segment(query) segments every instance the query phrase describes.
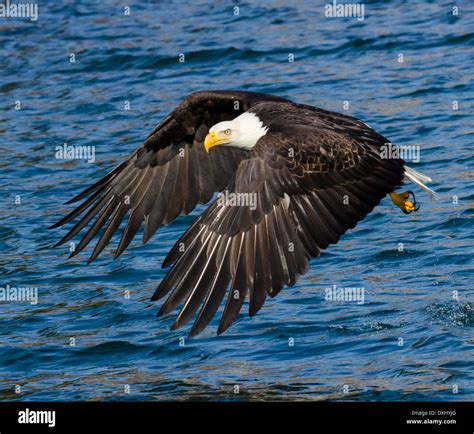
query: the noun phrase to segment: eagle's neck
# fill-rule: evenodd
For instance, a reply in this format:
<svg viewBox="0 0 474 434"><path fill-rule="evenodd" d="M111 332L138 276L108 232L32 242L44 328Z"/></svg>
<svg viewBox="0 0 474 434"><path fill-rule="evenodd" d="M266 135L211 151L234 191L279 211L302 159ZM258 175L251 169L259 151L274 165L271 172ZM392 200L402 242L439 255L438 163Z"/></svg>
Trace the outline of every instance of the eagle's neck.
<svg viewBox="0 0 474 434"><path fill-rule="evenodd" d="M232 142L232 146L248 150L253 149L259 139L267 133L268 129L256 114L251 112L245 112L232 121L233 127L237 133L235 138Z"/></svg>

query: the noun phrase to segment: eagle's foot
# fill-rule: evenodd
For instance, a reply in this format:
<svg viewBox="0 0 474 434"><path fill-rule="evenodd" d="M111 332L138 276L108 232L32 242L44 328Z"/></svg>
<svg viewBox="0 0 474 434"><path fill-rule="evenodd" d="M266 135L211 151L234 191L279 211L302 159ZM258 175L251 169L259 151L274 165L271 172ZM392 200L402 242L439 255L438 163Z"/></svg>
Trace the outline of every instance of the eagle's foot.
<svg viewBox="0 0 474 434"><path fill-rule="evenodd" d="M411 212L418 211L419 207L417 205L415 196L412 191L407 191L399 194L395 192L390 193L389 195L393 203L398 207L406 214L410 214ZM413 200L408 200L411 196Z"/></svg>

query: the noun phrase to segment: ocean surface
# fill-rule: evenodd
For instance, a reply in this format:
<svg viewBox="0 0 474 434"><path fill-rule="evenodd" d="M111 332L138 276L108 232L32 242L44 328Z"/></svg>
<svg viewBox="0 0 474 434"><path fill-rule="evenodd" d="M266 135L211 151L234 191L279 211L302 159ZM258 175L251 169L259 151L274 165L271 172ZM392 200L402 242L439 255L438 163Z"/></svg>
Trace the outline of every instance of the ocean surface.
<svg viewBox="0 0 474 434"><path fill-rule="evenodd" d="M38 301L0 301L0 400L281 400L446 401L474 399L473 181L474 105L474 3L445 1L365 1L364 21L353 17L325 17L325 2L281 1L250 2L202 1L132 2L129 15L122 1L39 1L38 20L0 17L0 287L37 287ZM156 318L159 305L148 300L165 273L160 267L166 253L204 207L162 229L143 247L138 234L128 251L114 262L110 246L96 262L86 266L89 250L68 261L68 246L51 248L66 231L46 229L72 208L63 203L114 167L135 148L167 113L190 92L207 89L238 89L266 92L361 118L398 145L420 145L420 160L411 166L432 177L441 201L432 201L427 194L413 186L421 211L406 216L386 198L366 219L311 264L310 271L295 285L269 300L256 316L249 319L245 305L237 322L222 336L216 336L217 317L199 337L185 340L190 327L169 332L173 315ZM64 144L95 146L95 161L56 159L56 148ZM325 300L326 287L364 288L364 303Z"/></svg>

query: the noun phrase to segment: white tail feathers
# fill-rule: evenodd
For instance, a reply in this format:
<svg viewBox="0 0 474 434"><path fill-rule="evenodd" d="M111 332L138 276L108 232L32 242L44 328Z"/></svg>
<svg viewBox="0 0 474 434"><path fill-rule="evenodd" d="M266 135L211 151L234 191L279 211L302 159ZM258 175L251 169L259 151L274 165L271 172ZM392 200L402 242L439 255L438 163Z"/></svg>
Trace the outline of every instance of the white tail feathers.
<svg viewBox="0 0 474 434"><path fill-rule="evenodd" d="M431 178L418 172L415 170L405 165L405 170L404 172L405 178L412 182L416 184L430 195L434 199L438 201L439 199L438 195L431 189L425 184L433 181Z"/></svg>

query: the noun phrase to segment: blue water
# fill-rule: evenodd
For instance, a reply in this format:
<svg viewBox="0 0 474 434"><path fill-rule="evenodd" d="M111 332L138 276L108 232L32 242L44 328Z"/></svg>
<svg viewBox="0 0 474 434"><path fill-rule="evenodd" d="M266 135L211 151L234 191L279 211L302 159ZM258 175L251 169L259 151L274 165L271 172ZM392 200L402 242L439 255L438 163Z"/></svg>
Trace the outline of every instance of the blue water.
<svg viewBox="0 0 474 434"><path fill-rule="evenodd" d="M131 16L123 15L124 1L39 2L39 20L0 18L0 172L0 285L38 287L39 303L0 302L0 400L161 400L172 399L281 400L470 400L474 399L473 364L473 246L474 38L474 7L470 1L459 1L459 16L452 16L452 1L366 1L365 19L324 17L324 2L243 2L236 17L233 2L171 1L131 5ZM438 204L416 189L420 212L405 216L386 199L368 217L320 257L298 284L268 301L256 317L247 318L245 306L237 322L223 336L216 337L217 317L199 337L179 343L190 329L169 332L171 317L155 318L159 305L148 300L164 273L160 266L168 250L200 210L160 230L145 247L137 241L115 262L110 248L94 264L86 266L87 252L69 261L67 247L50 248L65 232L45 229L72 208L62 203L107 172L139 145L156 123L186 95L196 90L229 88L268 92L335 111L344 111L343 101L350 102L346 113L361 118L396 143L422 145L421 160L412 166L431 176L441 199ZM54 149L63 143L96 146L96 162L57 160ZM325 287L364 287L365 303L325 301ZM185 63L179 63L179 53L185 53ZM404 63L396 61L402 52Z"/></svg>

